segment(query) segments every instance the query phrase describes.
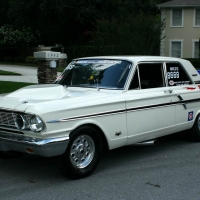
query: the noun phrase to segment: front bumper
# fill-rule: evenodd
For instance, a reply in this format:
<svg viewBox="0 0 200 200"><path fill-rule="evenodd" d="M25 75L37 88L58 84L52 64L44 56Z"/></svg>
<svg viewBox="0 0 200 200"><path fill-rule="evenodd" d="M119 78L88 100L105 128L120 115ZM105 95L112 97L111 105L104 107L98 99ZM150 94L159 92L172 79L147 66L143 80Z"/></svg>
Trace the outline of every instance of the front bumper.
<svg viewBox="0 0 200 200"><path fill-rule="evenodd" d="M27 137L27 136L9 133L4 133L0 132L0 151L14 151L28 153L42 156L47 157L62 155L65 151L67 147L69 141L69 137L61 137L44 139L32 137Z"/></svg>

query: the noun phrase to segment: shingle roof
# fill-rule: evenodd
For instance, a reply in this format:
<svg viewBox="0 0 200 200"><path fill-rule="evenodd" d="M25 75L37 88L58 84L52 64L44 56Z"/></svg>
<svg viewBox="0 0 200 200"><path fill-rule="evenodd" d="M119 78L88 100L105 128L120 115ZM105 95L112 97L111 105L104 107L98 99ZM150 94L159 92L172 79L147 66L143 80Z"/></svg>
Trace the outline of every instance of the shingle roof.
<svg viewBox="0 0 200 200"><path fill-rule="evenodd" d="M193 7L200 6L200 0L175 0L167 2L160 4L158 4L157 7Z"/></svg>

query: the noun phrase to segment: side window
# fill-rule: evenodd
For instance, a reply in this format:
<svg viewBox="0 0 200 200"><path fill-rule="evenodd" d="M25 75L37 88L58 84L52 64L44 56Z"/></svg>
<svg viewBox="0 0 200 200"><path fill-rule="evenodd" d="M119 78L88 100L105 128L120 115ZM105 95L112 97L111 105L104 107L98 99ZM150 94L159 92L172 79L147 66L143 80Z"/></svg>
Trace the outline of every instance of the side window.
<svg viewBox="0 0 200 200"><path fill-rule="evenodd" d="M189 77L186 73L182 67L179 63L166 63L167 75L167 81L169 86L176 86L183 85L192 84L192 83Z"/></svg>
<svg viewBox="0 0 200 200"><path fill-rule="evenodd" d="M163 65L162 63L142 63L138 65L140 80L141 85L141 89L152 88L164 87L165 86L164 82Z"/></svg>

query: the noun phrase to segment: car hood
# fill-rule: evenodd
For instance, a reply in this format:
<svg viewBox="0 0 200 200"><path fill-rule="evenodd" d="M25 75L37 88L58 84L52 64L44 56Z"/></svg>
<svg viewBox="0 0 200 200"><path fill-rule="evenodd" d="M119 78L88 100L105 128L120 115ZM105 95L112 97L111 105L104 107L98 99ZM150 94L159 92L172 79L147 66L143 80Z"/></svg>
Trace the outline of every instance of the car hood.
<svg viewBox="0 0 200 200"><path fill-rule="evenodd" d="M67 88L61 85L55 84L44 84L40 85L33 85L22 88L3 97L0 100L1 109L6 109L13 110L24 111L29 107L34 105L34 106L38 105L38 110L47 105L51 105L51 101L59 102L61 104L68 99L69 101L71 98L70 104L76 104L82 102L94 101L100 99L105 99L105 97L111 96L114 98L112 93L109 89L109 91L100 92L96 89L92 88L93 89L87 88ZM114 94L117 94L115 90ZM118 95L120 91L117 91Z"/></svg>

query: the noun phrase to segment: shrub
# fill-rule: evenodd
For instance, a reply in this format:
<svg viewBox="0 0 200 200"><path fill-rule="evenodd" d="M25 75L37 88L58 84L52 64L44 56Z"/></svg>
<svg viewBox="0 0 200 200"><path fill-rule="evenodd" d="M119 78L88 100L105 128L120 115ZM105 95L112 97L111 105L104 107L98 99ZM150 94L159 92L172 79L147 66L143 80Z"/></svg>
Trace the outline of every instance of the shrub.
<svg viewBox="0 0 200 200"><path fill-rule="evenodd" d="M196 58L184 58L187 60L191 62L194 67L200 69L200 59Z"/></svg>
<svg viewBox="0 0 200 200"><path fill-rule="evenodd" d="M28 56L25 58L25 62L28 63L36 64L37 62L37 60L32 56Z"/></svg>
<svg viewBox="0 0 200 200"><path fill-rule="evenodd" d="M5 58L4 56L4 61L7 62L12 62L13 60L11 56L6 56Z"/></svg>
<svg viewBox="0 0 200 200"><path fill-rule="evenodd" d="M20 62L24 62L24 58L19 56L17 57L15 57L15 62L22 63Z"/></svg>

